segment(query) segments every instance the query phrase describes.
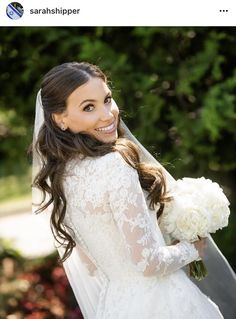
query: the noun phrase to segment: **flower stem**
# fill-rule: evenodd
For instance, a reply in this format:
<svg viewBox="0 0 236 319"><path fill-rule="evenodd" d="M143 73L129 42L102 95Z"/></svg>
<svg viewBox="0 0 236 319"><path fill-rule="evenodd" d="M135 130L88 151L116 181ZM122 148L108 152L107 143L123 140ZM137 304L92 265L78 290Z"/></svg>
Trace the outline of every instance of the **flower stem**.
<svg viewBox="0 0 236 319"><path fill-rule="evenodd" d="M189 264L190 276L194 278L199 281L200 281L207 276L208 272L206 267L203 261L201 260L197 261L194 261Z"/></svg>

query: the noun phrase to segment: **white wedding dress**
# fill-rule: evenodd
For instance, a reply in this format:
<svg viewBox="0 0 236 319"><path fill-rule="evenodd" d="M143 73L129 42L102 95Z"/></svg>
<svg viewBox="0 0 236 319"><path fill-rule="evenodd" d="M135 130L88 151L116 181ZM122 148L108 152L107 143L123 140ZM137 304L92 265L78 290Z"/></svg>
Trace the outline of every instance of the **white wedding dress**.
<svg viewBox="0 0 236 319"><path fill-rule="evenodd" d="M181 268L199 257L194 245L184 241L172 246L167 246L156 221L154 212L148 209L146 197L147 193L142 190L136 170L129 166L117 151L103 156L94 158L90 157L74 159L67 163L63 183L64 190L67 201L66 224L73 229L80 250L80 254L92 277L98 272L102 273L104 284L99 294L99 301L93 317L88 319L214 319L223 318L217 306L205 295L192 282Z"/></svg>

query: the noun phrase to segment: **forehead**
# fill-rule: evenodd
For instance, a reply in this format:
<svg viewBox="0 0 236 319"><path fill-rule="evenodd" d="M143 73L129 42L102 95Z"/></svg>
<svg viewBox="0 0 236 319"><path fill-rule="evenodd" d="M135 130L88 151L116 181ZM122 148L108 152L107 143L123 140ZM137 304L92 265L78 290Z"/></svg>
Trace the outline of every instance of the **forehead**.
<svg viewBox="0 0 236 319"><path fill-rule="evenodd" d="M105 95L110 92L110 90L105 82L100 78L90 78L87 82L76 89L70 94L67 100L68 104L72 101L77 100L77 102L81 102L86 99L93 99L95 100L99 98L104 98L104 94Z"/></svg>

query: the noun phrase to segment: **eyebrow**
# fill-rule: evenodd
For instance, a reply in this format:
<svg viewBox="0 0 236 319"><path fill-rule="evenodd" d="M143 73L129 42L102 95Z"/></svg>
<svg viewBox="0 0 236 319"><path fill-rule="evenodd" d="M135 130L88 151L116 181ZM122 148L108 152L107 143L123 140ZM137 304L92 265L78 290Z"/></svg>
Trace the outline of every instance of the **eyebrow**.
<svg viewBox="0 0 236 319"><path fill-rule="evenodd" d="M93 99L87 99L83 101L78 105L80 106L85 103L88 102L94 102L97 100ZM110 91L106 94L105 98L108 98L106 97L111 96L112 92Z"/></svg>

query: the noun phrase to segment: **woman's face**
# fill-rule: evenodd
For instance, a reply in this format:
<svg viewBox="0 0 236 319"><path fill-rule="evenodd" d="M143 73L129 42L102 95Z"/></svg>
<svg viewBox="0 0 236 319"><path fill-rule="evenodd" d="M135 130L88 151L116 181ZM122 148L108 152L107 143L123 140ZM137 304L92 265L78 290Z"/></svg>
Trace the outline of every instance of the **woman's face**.
<svg viewBox="0 0 236 319"><path fill-rule="evenodd" d="M66 111L61 114L61 119L59 119L59 126L63 126L75 133L86 133L105 143L114 142L118 136L117 132L118 118L119 110L115 102L112 98L111 92L106 83L101 78L91 78L89 81L74 90L69 96L67 100L67 106Z"/></svg>

